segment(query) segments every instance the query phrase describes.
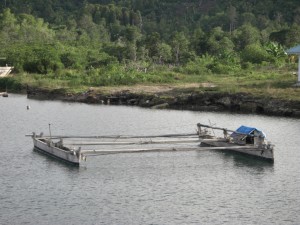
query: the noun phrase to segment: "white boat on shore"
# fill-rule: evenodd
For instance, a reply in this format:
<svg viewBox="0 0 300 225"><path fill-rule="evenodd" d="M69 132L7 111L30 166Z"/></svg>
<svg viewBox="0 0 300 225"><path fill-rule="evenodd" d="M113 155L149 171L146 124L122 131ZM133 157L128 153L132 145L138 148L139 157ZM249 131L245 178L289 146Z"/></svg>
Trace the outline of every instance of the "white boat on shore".
<svg viewBox="0 0 300 225"><path fill-rule="evenodd" d="M225 148L220 150L236 152L257 157L273 162L274 162L274 146L270 143L266 141L266 135L261 131L254 127L240 126L236 131L225 129L227 128L221 128L198 123L198 133L200 138L200 142L201 142L200 146L205 147L219 147ZM224 137L216 137L215 135L211 135L209 129L216 130L222 130Z"/></svg>
<svg viewBox="0 0 300 225"><path fill-rule="evenodd" d="M0 96L4 97L8 97L8 93L6 92L0 92Z"/></svg>
<svg viewBox="0 0 300 225"><path fill-rule="evenodd" d="M6 77L7 76L12 72L13 68L13 67L6 66L4 67L0 67L0 77Z"/></svg>

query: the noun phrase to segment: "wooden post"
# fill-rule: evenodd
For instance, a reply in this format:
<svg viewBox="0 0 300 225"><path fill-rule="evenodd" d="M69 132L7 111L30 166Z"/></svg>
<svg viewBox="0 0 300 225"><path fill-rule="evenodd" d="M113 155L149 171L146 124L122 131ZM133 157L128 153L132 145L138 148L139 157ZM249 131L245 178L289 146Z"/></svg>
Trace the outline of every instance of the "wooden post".
<svg viewBox="0 0 300 225"><path fill-rule="evenodd" d="M49 122L49 129L50 139L52 139L51 130L51 124Z"/></svg>
<svg viewBox="0 0 300 225"><path fill-rule="evenodd" d="M299 85L300 81L300 53L298 56L298 81L297 81Z"/></svg>

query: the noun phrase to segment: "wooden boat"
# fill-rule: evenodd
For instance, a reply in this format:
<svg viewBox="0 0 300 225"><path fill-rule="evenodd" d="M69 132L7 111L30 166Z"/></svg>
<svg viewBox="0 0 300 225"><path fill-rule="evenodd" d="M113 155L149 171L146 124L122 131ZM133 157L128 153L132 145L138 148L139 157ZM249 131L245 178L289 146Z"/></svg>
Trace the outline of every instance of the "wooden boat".
<svg viewBox="0 0 300 225"><path fill-rule="evenodd" d="M249 127L242 126L235 131L206 125L197 123L198 131L194 133L184 134L176 134L154 135L143 136L117 135L95 136L51 136L50 123L49 128L50 136L37 135L34 133L28 136L32 137L35 149L52 156L73 164L77 165L86 160L87 155L91 156L108 154L127 153L165 152L184 151L219 150L237 152L262 158L274 162L273 145L265 141L265 134L257 129ZM208 129L223 131L224 137L222 138L215 135L211 135ZM94 148L95 145L101 146L101 149L85 149L88 148ZM146 148L141 148L142 145L151 146ZM130 148L123 148L127 146L134 146ZM81 146L75 149L74 146Z"/></svg>
<svg viewBox="0 0 300 225"><path fill-rule="evenodd" d="M153 145L161 144L192 143L199 143L198 138L194 133L192 139L187 139L190 135L183 134L150 136L123 136L119 135L99 136L52 136L49 128L50 136L44 136L43 133L37 135L34 133L26 135L32 137L34 146L34 149L51 156L75 165L79 165L82 161L86 161L87 155L91 156L122 153L135 153L156 152L179 151L191 151L199 148L199 146L191 147L182 147L178 148L172 147L164 148L162 147L154 148ZM130 145L152 145L152 148L147 148L113 149L107 146L127 146ZM82 149L82 147L77 148L69 147L70 146L93 146L96 145L101 145L102 149L99 150L95 149ZM180 140L154 140L152 139L158 137L170 138L175 137L180 137ZM142 141L140 140L146 138L151 139L151 140ZM183 136L185 140L181 140ZM106 141L112 139L114 141ZM63 140L67 140L65 144ZM96 142L90 140L97 140Z"/></svg>
<svg viewBox="0 0 300 225"><path fill-rule="evenodd" d="M77 150L69 148L63 145L63 141L61 138L59 141L55 142L51 138L43 137L43 134L39 135L37 135L34 133L31 135L33 140L35 150L37 150L41 152L64 161L78 166L80 164L81 160L85 160L85 158L82 154L81 152L81 148L78 148Z"/></svg>
<svg viewBox="0 0 300 225"><path fill-rule="evenodd" d="M241 126L235 131L217 127L207 125L199 123L197 124L198 130L198 134L201 142L200 146L222 147L227 151L231 151L253 156L261 158L269 161L274 162L274 146L270 143L266 141L266 135L261 131L253 127ZM224 137L217 137L209 132L209 129L216 130L222 130Z"/></svg>

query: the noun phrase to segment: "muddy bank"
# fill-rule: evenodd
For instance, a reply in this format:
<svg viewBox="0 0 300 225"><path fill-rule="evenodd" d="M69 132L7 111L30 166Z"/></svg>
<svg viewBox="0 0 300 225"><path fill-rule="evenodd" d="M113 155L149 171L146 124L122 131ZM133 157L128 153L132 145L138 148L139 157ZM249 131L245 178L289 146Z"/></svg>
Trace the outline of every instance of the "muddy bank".
<svg viewBox="0 0 300 225"><path fill-rule="evenodd" d="M176 89L166 88L158 91L150 91L144 90L137 92L130 90L122 90L103 92L97 90L91 89L85 92L77 94L69 93L62 89L48 90L28 88L27 92L28 98L40 99L57 100L88 103L89 104L101 104L124 105L131 105L150 108L163 109L175 109L201 111L222 111L252 114L258 114L271 115L300 118L300 101L287 101L275 99L268 97L264 97L258 98L248 94L242 93L237 93L233 94L227 93L220 93L213 91L202 91L191 89Z"/></svg>

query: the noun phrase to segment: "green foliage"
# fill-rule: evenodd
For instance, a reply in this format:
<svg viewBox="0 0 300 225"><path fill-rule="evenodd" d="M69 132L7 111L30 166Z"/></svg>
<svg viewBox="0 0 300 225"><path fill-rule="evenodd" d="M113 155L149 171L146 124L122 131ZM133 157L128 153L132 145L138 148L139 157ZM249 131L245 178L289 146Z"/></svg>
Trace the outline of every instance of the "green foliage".
<svg viewBox="0 0 300 225"><path fill-rule="evenodd" d="M282 46L282 45L279 44L274 42L269 42L265 47L266 51L271 55L277 58L279 58L286 57L287 55L287 54Z"/></svg>
<svg viewBox="0 0 300 225"><path fill-rule="evenodd" d="M23 79L32 79L44 84L77 86L82 85L93 85L98 86L142 83L147 82L172 82L185 79L181 74L187 74L191 77L203 77L209 74L239 74L242 69L252 69L272 66L279 68L285 64L286 57L283 46L292 46L300 43L299 12L300 3L295 1L284 4L279 1L251 1L251 4L244 1L205 1L200 6L198 1L137 0L112 1L108 0L102 1L91 0L83 1L75 1L67 0L63 1L43 0L26 1L26 8L21 0L6 1L8 9L0 5L0 56L6 58L5 62L15 67L15 72L20 73L25 72L29 74Z"/></svg>
<svg viewBox="0 0 300 225"><path fill-rule="evenodd" d="M180 72L188 74L203 75L211 73L211 72L208 67L209 67L210 63L211 65L214 61L214 57L213 57L209 55L204 55L200 57L196 57L196 59L188 62L188 63L179 70Z"/></svg>
<svg viewBox="0 0 300 225"><path fill-rule="evenodd" d="M25 71L29 72L36 73L46 74L52 71L56 71L62 67L57 48L52 45L25 45L17 44L13 46L6 50L7 58L8 62L15 67L16 71Z"/></svg>
<svg viewBox="0 0 300 225"><path fill-rule="evenodd" d="M208 70L209 68L211 72L217 74L230 74L230 73L238 71L240 69L239 66L226 64L222 63L223 62L214 61L213 63L208 66Z"/></svg>
<svg viewBox="0 0 300 225"><path fill-rule="evenodd" d="M244 25L234 31L234 35L236 46L239 50L243 50L246 46L254 44L259 44L260 42L260 34L258 29L250 24L244 24Z"/></svg>
<svg viewBox="0 0 300 225"><path fill-rule="evenodd" d="M241 59L243 63L245 62L256 63L254 64L259 64L265 61L266 62L271 62L273 59L274 58L270 56L267 51L257 44L253 44L246 46L245 49L244 49L241 54Z"/></svg>
<svg viewBox="0 0 300 225"><path fill-rule="evenodd" d="M186 63L192 55L190 54L189 53L189 41L183 32L176 32L173 37L171 43L172 49L173 47L173 54L175 59L175 63L177 64L182 63Z"/></svg>
<svg viewBox="0 0 300 225"><path fill-rule="evenodd" d="M2 90L4 91L9 90L20 91L22 89L22 85L19 80L11 77L3 77L5 78L0 78L0 91Z"/></svg>

